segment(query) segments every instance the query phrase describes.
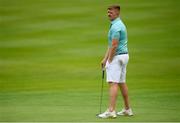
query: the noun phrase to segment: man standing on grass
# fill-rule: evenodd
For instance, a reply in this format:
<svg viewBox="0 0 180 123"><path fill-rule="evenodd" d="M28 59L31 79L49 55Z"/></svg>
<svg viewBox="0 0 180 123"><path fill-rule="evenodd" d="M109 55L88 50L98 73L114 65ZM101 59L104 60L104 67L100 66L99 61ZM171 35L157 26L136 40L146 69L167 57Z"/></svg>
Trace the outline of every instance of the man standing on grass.
<svg viewBox="0 0 180 123"><path fill-rule="evenodd" d="M118 5L113 5L108 7L107 12L109 18L111 22L111 23L108 35L108 48L106 52L105 56L101 63L104 69L106 67L107 81L109 84L109 106L107 110L104 113L97 115L101 118L110 118L108 117L116 118L118 114L119 115L123 115L132 116L133 114L129 104L128 93L128 89L126 83L126 67L128 63L129 58L127 44L127 33L125 25L119 17L120 13L120 6ZM116 113L115 109L117 97L118 95L118 89L120 88L123 97L124 103L124 107L121 111Z"/></svg>

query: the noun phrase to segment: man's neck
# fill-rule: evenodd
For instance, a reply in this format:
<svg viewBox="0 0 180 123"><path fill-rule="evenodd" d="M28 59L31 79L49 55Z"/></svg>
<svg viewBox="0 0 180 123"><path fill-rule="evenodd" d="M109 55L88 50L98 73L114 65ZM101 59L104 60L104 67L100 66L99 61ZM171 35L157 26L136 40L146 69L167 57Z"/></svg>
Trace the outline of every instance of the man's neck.
<svg viewBox="0 0 180 123"><path fill-rule="evenodd" d="M119 16L115 18L116 19L111 20L111 24L113 24L117 21L115 20L119 20Z"/></svg>
<svg viewBox="0 0 180 123"><path fill-rule="evenodd" d="M116 19L120 17L118 15L117 17L111 20L112 21L116 20Z"/></svg>

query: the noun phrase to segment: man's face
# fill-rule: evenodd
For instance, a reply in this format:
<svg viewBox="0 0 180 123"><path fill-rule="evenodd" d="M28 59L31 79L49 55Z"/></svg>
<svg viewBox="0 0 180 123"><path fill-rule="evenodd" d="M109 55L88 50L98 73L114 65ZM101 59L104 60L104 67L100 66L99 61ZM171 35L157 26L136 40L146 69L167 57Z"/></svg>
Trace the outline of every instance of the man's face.
<svg viewBox="0 0 180 123"><path fill-rule="evenodd" d="M118 17L118 11L114 9L108 9L107 14L109 18L111 21Z"/></svg>

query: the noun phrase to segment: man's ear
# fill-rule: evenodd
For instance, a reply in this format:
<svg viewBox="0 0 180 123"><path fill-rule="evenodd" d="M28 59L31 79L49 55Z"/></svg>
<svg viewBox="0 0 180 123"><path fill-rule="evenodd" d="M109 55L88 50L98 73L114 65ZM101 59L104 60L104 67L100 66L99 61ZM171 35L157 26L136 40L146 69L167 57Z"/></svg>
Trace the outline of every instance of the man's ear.
<svg viewBox="0 0 180 123"><path fill-rule="evenodd" d="M118 17L120 13L117 9L116 12L116 13Z"/></svg>
<svg viewBox="0 0 180 123"><path fill-rule="evenodd" d="M117 14L119 16L120 13L119 10L115 9L116 16Z"/></svg>

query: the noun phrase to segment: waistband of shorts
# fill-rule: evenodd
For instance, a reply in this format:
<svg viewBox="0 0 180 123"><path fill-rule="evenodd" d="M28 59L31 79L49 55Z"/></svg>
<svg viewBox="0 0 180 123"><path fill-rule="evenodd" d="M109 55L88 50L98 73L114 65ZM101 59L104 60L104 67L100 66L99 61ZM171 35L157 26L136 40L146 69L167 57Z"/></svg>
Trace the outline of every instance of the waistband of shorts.
<svg viewBox="0 0 180 123"><path fill-rule="evenodd" d="M117 55L129 54L127 53L129 52L126 52L122 53L118 53Z"/></svg>

